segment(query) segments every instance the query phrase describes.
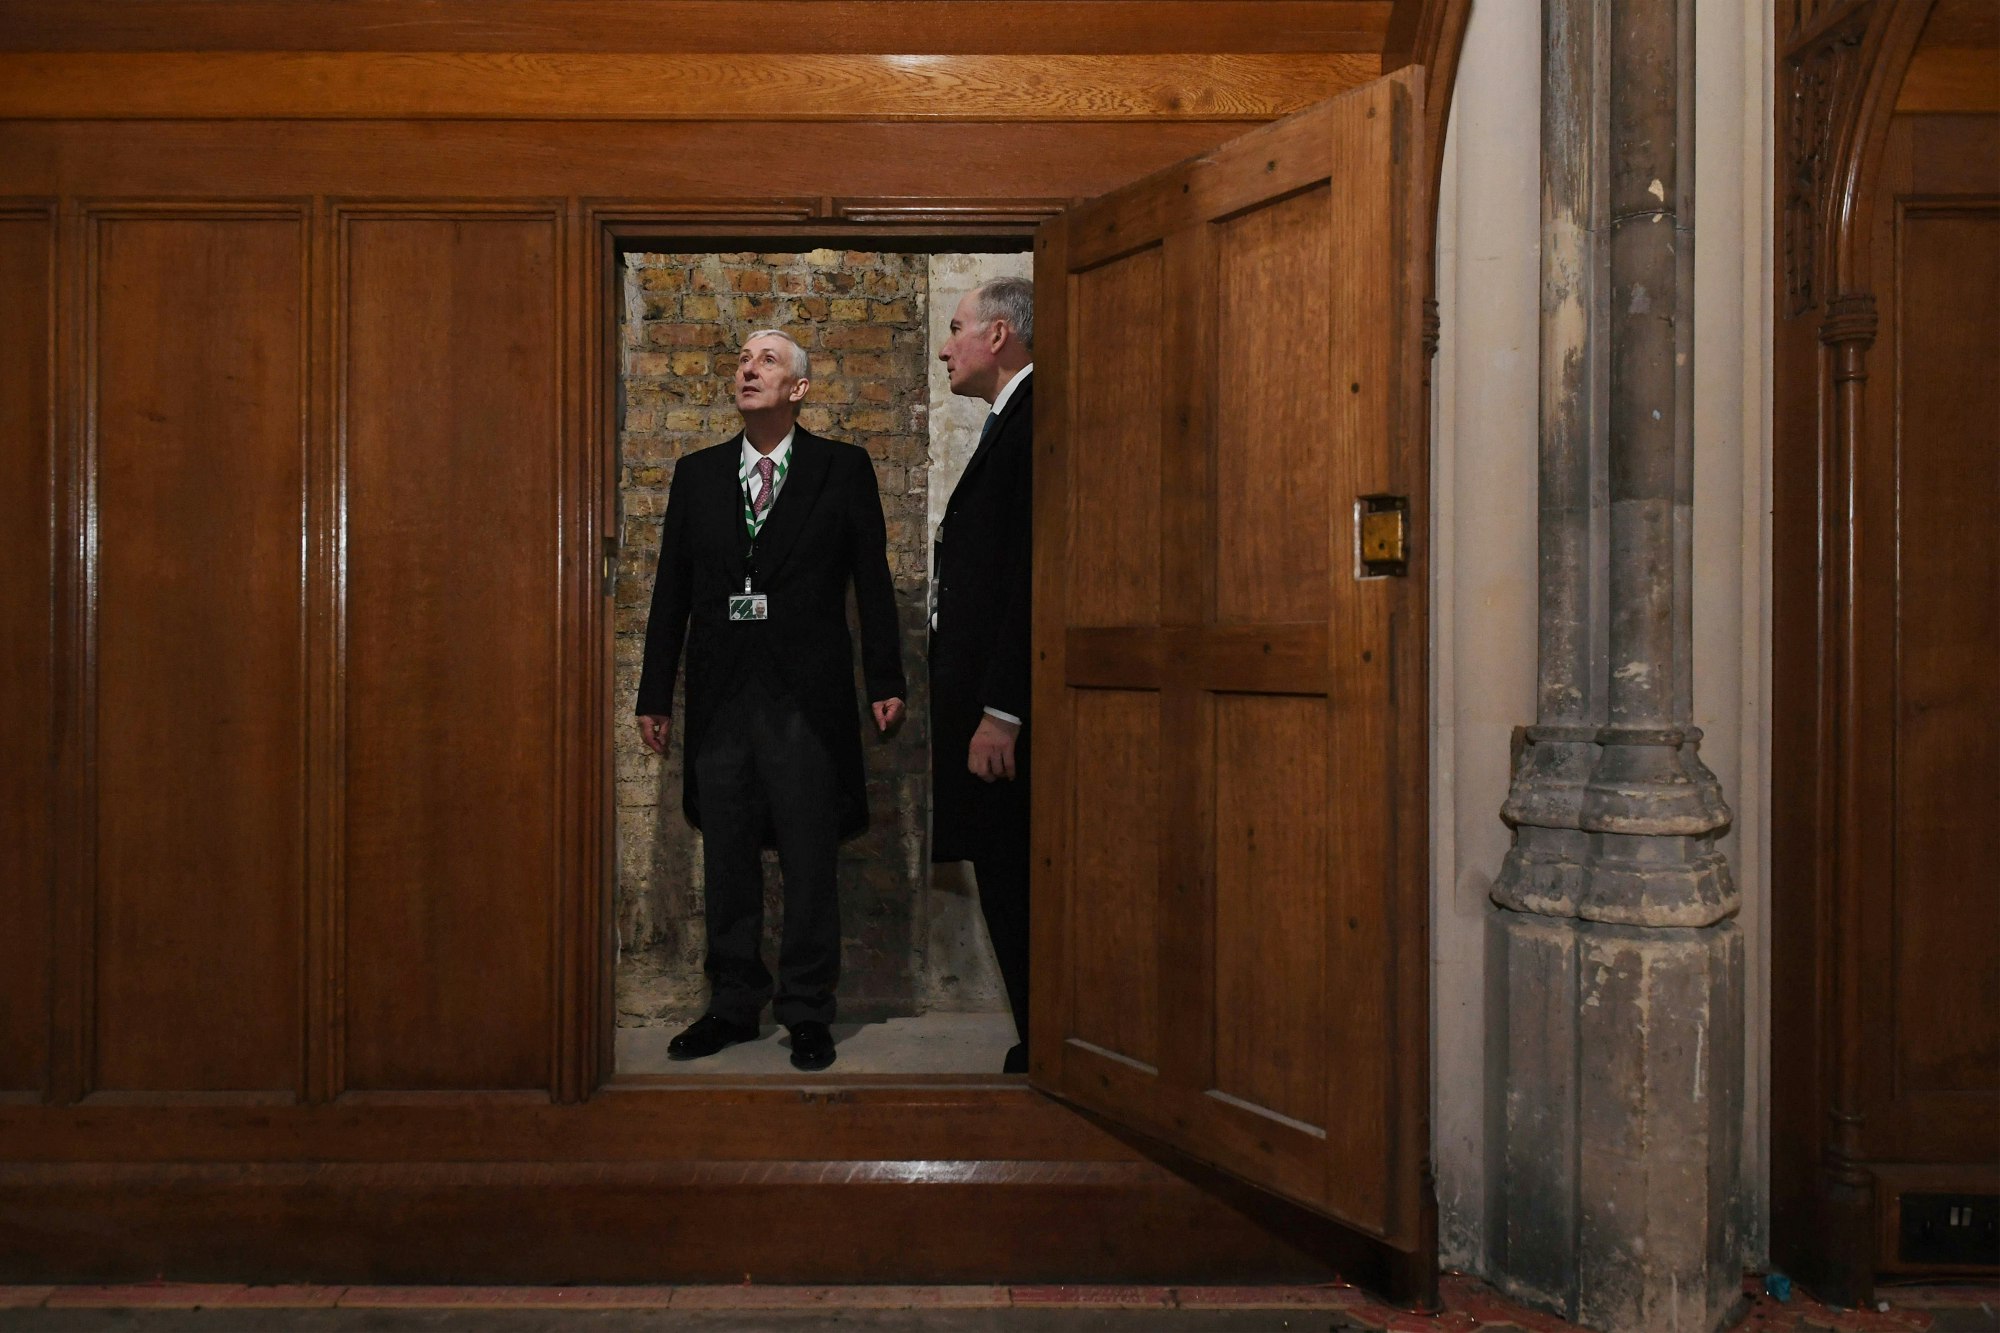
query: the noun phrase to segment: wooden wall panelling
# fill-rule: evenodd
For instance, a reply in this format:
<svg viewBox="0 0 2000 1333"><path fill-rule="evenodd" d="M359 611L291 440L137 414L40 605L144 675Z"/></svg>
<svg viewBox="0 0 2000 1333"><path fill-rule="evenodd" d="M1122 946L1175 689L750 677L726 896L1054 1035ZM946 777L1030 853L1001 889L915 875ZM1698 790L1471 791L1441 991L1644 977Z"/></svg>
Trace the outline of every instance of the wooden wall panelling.
<svg viewBox="0 0 2000 1333"><path fill-rule="evenodd" d="M564 519L569 358L561 346L565 213L559 206L344 205L338 209L340 418L345 478L345 852L342 919L344 975L343 1089L554 1087L558 912L567 902L561 757L572 717L561 702L566 634Z"/></svg>
<svg viewBox="0 0 2000 1333"><path fill-rule="evenodd" d="M1057 122L1188 120L1261 121L1296 111L1375 77L1381 61L1366 54L860 55L741 53L685 55L423 52L286 52L0 53L0 119L598 119Z"/></svg>
<svg viewBox="0 0 2000 1333"><path fill-rule="evenodd" d="M2000 500L2000 403L1994 395L2000 339L1992 303L1999 300L2000 116L1897 114L1889 129L1873 205L1870 266L1880 293L1881 329L1873 349L1863 451L1858 459L1854 612L1864 643L1861 715L1850 722L1856 746L1881 759L1865 766L1861 880L1866 886L1861 974L1874 980L1855 1040L1864 1070L1864 1146L1878 1178L1877 1211L1890 1218L1906 1179L1930 1189L1950 1186L1938 1167L1955 1166L1960 1190L1992 1177L1992 1127L2000 1121L2000 926L1983 880L2000 851L1995 813L2000 811L2000 746L1986 722L2000 707L1990 676L1976 665L2000 647L2000 554L1989 515ZM1893 1243L1877 1251L1879 1269L1904 1269Z"/></svg>
<svg viewBox="0 0 2000 1333"><path fill-rule="evenodd" d="M1894 802L1884 780L1894 732L1882 730L1885 679L1893 670L1893 609L1881 586L1896 564L1894 448L1884 445L1882 412L1893 412L1895 275L1882 259L1890 197L1910 179L1897 162L1897 139L1945 116L1893 116L1933 5L1865 2L1823 8L1780 36L1776 138L1780 272L1774 276L1773 672L1802 686L1776 699L1773 718L1773 922L1778 935L1797 944L1773 955L1773 1076L1772 1258L1842 1305L1871 1300L1883 1223L1907 1169L1881 1160L1893 1126L1876 1120L1889 1069L1870 1047L1887 960L1880 952L1885 884L1894 867L1882 840ZM1934 165L1952 156L1941 142L1909 158ZM1974 189L1990 195L1993 177L1987 165Z"/></svg>
<svg viewBox="0 0 2000 1333"><path fill-rule="evenodd" d="M611 880L604 850L613 845L609 727L619 725L610 692L610 633L603 538L614 530L611 503L617 482L616 451L605 448L600 415L616 376L593 377L605 365L600 314L616 256L606 254L581 202L571 198L564 206L558 311L563 364L560 488L557 497L562 609L558 612L561 720L558 738L560 830L558 849L559 895L552 944L558 995L552 1014L553 1095L568 1102L583 1100L612 1069L615 1013L604 990L615 949L608 902Z"/></svg>
<svg viewBox="0 0 2000 1333"><path fill-rule="evenodd" d="M743 12L735 0L437 0L417 6L406 0L239 0L224 6L197 0L155 0L137 14L125 0L7 0L0 4L0 51L367 50L530 52L736 52L744 49ZM1092 0L1014 0L1003 11L981 0L764 0L757 8L756 50L782 53L1032 54L1038 52L1374 52L1381 49L1392 6L1387 0Z"/></svg>
<svg viewBox="0 0 2000 1333"><path fill-rule="evenodd" d="M303 909L302 455L306 382L305 219L297 207L132 205L90 210L85 370L89 434L95 805L88 1002L89 1088L111 1092L297 1090L302 1071Z"/></svg>
<svg viewBox="0 0 2000 1333"><path fill-rule="evenodd" d="M1162 363L1155 375L1158 480L1152 492L1127 500L1158 507L1157 554L1161 629L1127 632L1152 641L1149 660L1119 662L1128 680L1158 690L1161 721L1158 876L1151 889L1157 904L1157 1008L1165 1037L1157 1059L1168 1086L1215 1088L1220 1024L1215 1020L1220 952L1210 930L1217 909L1217 772L1205 759L1215 751L1215 699L1189 683L1202 671L1205 644L1198 630L1216 598L1216 564L1208 541L1216 526L1221 475L1215 442L1222 408L1218 378L1201 372L1224 355L1213 311L1219 249L1209 228L1172 231L1163 240L1157 317ZM1083 631L1084 640L1107 636Z"/></svg>
<svg viewBox="0 0 2000 1333"><path fill-rule="evenodd" d="M86 430L84 356L88 235L82 209L74 199L60 200L56 213L54 549L52 588L55 607L56 718L55 811L54 912L48 1100L66 1104L83 1096L88 1084L87 1000L95 861L91 828L94 817L92 780L95 714L91 706L94 661L91 630L91 471Z"/></svg>
<svg viewBox="0 0 2000 1333"><path fill-rule="evenodd" d="M1993 1159L2000 1128L2000 908L1991 884L2000 861L2000 678L1989 666L2000 659L2000 286L2000 199L1918 197L1886 210L1894 233L1894 358L1883 363L1894 388L1881 397L1895 452L1883 491L1895 496L1895 550L1877 566L1890 584L1893 655L1885 665L1894 790L1887 803L1889 864L1871 903L1890 918L1870 938L1894 998L1877 1009L1871 1140L1896 1149L1878 1155L1906 1160L1953 1156L1972 1163ZM2000 153L1986 157L2000 188Z"/></svg>
<svg viewBox="0 0 2000 1333"><path fill-rule="evenodd" d="M271 194L497 198L573 195L592 199L687 203L724 201L732 212L752 203L764 214L774 200L799 206L772 219L809 219L821 199L990 199L997 188L1032 201L1091 196L1223 142L1247 122L1139 121L1083 124L862 122L484 121L173 121L0 121L0 176L13 190L53 195L187 191L195 179L209 189Z"/></svg>
<svg viewBox="0 0 2000 1333"><path fill-rule="evenodd" d="M338 280L337 239L331 205L323 196L312 200L308 287L312 334L307 412L306 595L307 730L306 847L307 962L305 1099L320 1104L339 1094L344 970L340 916L345 852L345 655L344 465L334 420L339 368L335 353Z"/></svg>
<svg viewBox="0 0 2000 1333"><path fill-rule="evenodd" d="M0 1097L18 1093L40 1097L48 1080L53 915L55 750L54 487L55 213L49 204L0 200L0 289L9 296L0 324L0 752L9 757L0 770L0 924Z"/></svg>
<svg viewBox="0 0 2000 1333"><path fill-rule="evenodd" d="M0 1168L0 1280L42 1280L59 1272L86 1281L146 1281L162 1271L194 1281L239 1282L249 1273L277 1282L428 1283L447 1273L456 1282L551 1285L742 1282L931 1284L1122 1281L1150 1283L1382 1281L1380 1257L1361 1245L1309 1255L1306 1236L1252 1223L1219 1195L1148 1162L977 1161L548 1163L538 1160L398 1162L27 1166ZM119 1240L115 1248L73 1229L32 1226L32 1218L89 1216Z"/></svg>

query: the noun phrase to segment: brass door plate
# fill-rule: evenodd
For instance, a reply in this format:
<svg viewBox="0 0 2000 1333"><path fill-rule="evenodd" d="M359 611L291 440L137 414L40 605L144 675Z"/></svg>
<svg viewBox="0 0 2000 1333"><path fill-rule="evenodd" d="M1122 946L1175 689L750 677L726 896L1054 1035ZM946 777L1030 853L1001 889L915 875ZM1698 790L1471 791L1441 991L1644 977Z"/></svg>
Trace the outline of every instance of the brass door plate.
<svg viewBox="0 0 2000 1333"><path fill-rule="evenodd" d="M1406 496L1371 495L1357 498L1355 508L1356 554L1356 579L1406 576L1408 571L1409 502Z"/></svg>

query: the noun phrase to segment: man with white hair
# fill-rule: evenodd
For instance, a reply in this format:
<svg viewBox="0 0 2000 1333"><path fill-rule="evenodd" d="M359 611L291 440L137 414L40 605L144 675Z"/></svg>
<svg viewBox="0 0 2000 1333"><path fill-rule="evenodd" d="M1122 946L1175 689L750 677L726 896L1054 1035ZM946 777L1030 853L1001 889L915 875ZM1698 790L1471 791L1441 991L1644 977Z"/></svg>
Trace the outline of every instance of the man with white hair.
<svg viewBox="0 0 2000 1333"><path fill-rule="evenodd" d="M930 644L933 726L933 861L971 861L984 917L1020 1039L1004 1058L1003 1072L1027 1072L1029 1036L1029 742L1033 419L1032 393L1033 289L1028 279L1008 277L987 283L959 301L940 352L953 392L992 404L978 445L954 489L939 529L933 565L936 596Z"/></svg>
<svg viewBox="0 0 2000 1333"><path fill-rule="evenodd" d="M871 461L862 448L817 437L796 423L810 386L808 354L782 331L753 333L741 350L733 388L744 428L736 437L681 459L671 481L636 708L643 741L656 754L667 748L673 690L686 641L683 813L704 835L708 1012L669 1043L670 1058L694 1060L756 1037L765 1003L790 1033L794 1067L824 1070L836 1057L831 1034L841 943L836 874L838 841L865 828L868 817L846 598L851 583L859 612L863 671L875 730L884 733L901 719L906 691L882 507ZM782 870L784 920L775 986L761 956L763 889L760 849L774 844Z"/></svg>

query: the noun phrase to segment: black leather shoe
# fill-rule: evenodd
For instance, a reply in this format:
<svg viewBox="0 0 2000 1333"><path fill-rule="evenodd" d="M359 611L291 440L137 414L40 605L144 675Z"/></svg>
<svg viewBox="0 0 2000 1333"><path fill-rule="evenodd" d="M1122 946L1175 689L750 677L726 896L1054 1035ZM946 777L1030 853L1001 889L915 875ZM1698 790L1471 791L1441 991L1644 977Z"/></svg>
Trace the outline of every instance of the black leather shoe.
<svg viewBox="0 0 2000 1333"><path fill-rule="evenodd" d="M760 1033L757 1024L738 1024L711 1013L705 1015L672 1039L668 1048L668 1057L675 1061L690 1060L711 1056L733 1044L755 1040Z"/></svg>
<svg viewBox="0 0 2000 1333"><path fill-rule="evenodd" d="M835 1048L829 1025L812 1019L788 1026L792 1042L791 1063L796 1068L808 1071L823 1070L835 1061Z"/></svg>
<svg viewBox="0 0 2000 1333"><path fill-rule="evenodd" d="M1003 1073L1027 1073L1029 1069L1026 1043L1019 1043L1008 1050L1003 1061Z"/></svg>

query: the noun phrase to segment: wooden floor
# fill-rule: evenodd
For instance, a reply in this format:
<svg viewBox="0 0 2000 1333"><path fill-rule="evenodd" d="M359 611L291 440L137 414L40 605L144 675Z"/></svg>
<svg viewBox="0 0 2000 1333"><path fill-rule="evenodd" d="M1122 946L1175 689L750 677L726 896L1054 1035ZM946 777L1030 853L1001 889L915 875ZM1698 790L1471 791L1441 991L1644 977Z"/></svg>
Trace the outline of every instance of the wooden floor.
<svg viewBox="0 0 2000 1333"><path fill-rule="evenodd" d="M1445 1310L1429 1315L1397 1310L1347 1285L1248 1287L819 1287L725 1286L569 1288L525 1287L260 1287L178 1284L96 1287L0 1286L0 1330L148 1330L154 1333L230 1333L237 1330L299 1329L340 1333L490 1329L511 1333L567 1333L571 1330L936 1330L940 1333L1009 1333L1014 1330L1156 1330L1207 1333L1318 1328L1386 1333L1477 1333L1481 1330L1557 1333L1577 1327L1513 1303L1476 1279L1448 1275L1441 1286ZM1839 1311L1820 1305L1801 1293L1777 1302L1753 1279L1745 1283L1745 1306L1730 1327L1743 1333L1826 1330L1836 1333L1967 1333L2000 1329L2000 1285L1887 1288L1884 1309Z"/></svg>

